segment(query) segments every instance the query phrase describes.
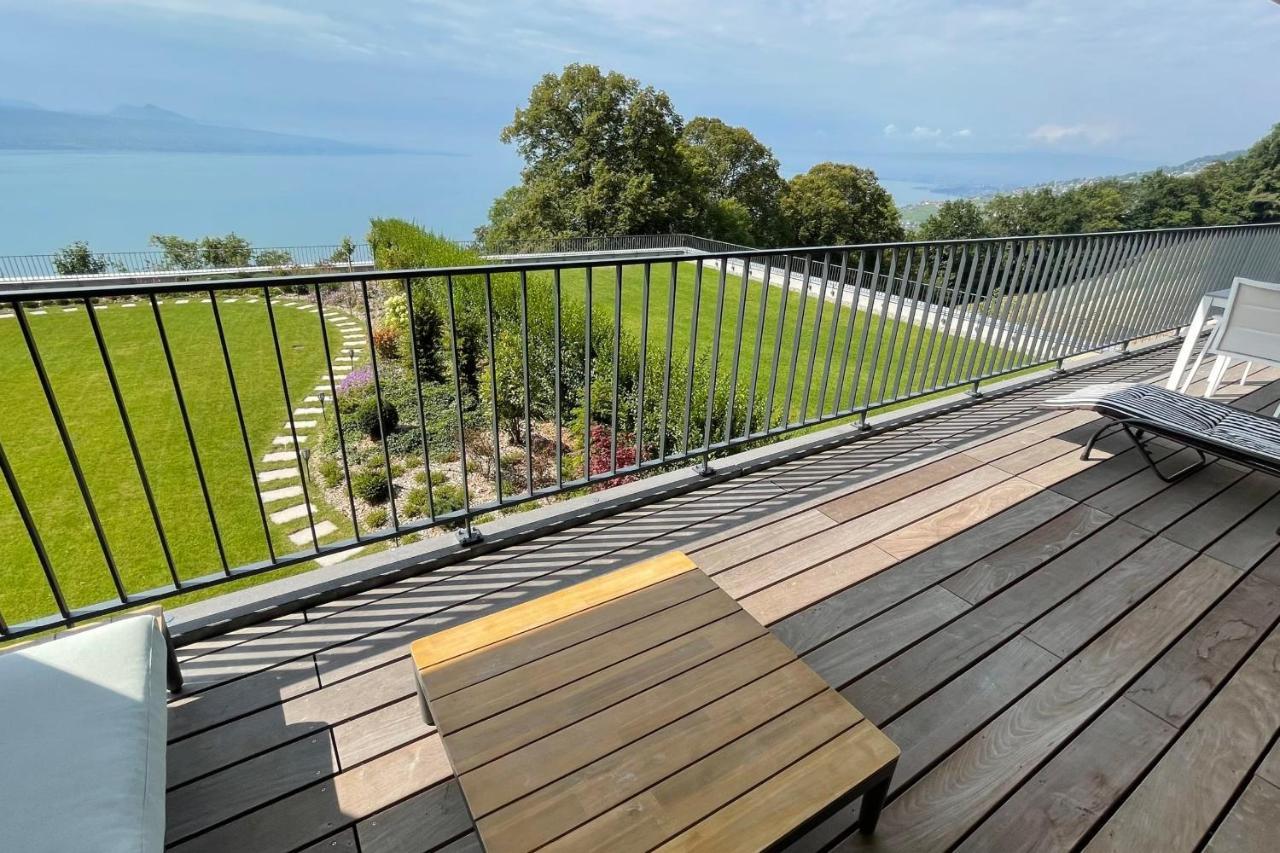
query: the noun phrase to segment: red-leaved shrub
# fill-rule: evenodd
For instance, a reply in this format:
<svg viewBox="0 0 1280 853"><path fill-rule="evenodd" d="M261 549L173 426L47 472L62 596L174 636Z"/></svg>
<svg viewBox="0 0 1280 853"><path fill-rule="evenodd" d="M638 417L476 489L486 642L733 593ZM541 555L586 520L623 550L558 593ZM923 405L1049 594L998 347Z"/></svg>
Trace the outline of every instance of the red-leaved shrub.
<svg viewBox="0 0 1280 853"><path fill-rule="evenodd" d="M610 429L602 424L593 424L590 429L590 444L589 471L592 476L636 465L635 436L629 433L618 433L612 466L610 459ZM591 488L596 491L612 486L637 480L639 475L631 473L593 484Z"/></svg>

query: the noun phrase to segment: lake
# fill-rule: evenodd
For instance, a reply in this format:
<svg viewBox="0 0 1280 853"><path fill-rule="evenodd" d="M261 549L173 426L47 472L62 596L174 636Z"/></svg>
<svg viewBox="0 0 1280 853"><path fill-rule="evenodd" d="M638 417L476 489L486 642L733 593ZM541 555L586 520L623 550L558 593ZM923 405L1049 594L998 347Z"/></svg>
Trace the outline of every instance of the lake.
<svg viewBox="0 0 1280 853"><path fill-rule="evenodd" d="M144 250L151 233L173 233L191 237L235 231L259 246L335 244L346 234L362 243L371 216L400 216L455 238L469 238L474 227L485 220L491 200L519 178L515 163L495 162L490 152L483 157L423 155L293 156L143 153L0 152L0 255L49 253L74 240L87 240L96 251Z"/></svg>
<svg viewBox="0 0 1280 853"><path fill-rule="evenodd" d="M235 231L261 247L336 243L346 234L361 243L371 216L408 218L452 238L471 238L473 229L486 220L490 201L518 179L518 162L512 157L495 160L490 151L477 156L401 155L284 156L154 153L0 152L0 255L48 254L75 240L85 240L97 251L144 250L152 233L172 233L191 237ZM900 204L948 198L917 181L885 180L885 185Z"/></svg>

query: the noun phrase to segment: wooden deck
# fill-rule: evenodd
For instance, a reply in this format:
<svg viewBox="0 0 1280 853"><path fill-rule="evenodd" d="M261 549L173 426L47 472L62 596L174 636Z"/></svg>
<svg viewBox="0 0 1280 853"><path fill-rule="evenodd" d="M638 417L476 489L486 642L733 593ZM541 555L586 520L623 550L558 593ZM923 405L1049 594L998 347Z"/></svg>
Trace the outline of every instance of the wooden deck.
<svg viewBox="0 0 1280 853"><path fill-rule="evenodd" d="M1166 349L1120 361L563 532L180 649L190 691L170 705L168 839L181 851L344 851L420 853L477 849L476 836L437 735L421 720L408 644L419 636L663 551L682 549L901 747L902 756L878 833L870 843L851 832L856 804L796 843L796 849L973 850L1271 850L1280 811L1280 561L1280 480L1219 461L1173 487L1158 480L1118 435L1100 442L1105 461L1080 462L1079 447L1096 425L1087 414L1040 411L1035 401L1085 383L1158 377L1174 356ZM1268 369L1224 389L1243 408L1271 412L1280 398L1280 372ZM1168 444L1165 456L1188 455Z"/></svg>

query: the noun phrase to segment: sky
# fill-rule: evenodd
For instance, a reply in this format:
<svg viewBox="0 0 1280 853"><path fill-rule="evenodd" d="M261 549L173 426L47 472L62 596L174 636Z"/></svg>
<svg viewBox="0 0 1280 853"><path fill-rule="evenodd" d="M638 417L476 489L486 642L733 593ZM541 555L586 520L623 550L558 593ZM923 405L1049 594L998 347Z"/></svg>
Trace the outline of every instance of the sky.
<svg viewBox="0 0 1280 853"><path fill-rule="evenodd" d="M412 148L480 153L516 178L520 163L497 136L540 76L577 61L617 70L668 92L683 116L712 115L747 127L775 151L788 175L828 159L871 165L892 177L937 163L940 181L970 165L1009 157L1082 169L1155 166L1246 146L1280 120L1280 90L1272 67L1280 49L1280 4L1266 0L748 0L704 4L693 0L258 0L0 0L0 98L28 100L52 108L102 112L122 103L153 103L208 122Z"/></svg>

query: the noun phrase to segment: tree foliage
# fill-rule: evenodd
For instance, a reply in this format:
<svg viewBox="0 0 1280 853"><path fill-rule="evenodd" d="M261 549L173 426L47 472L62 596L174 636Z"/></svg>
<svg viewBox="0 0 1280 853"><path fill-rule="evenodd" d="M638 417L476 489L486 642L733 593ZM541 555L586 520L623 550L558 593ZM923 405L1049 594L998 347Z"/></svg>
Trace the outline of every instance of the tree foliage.
<svg viewBox="0 0 1280 853"><path fill-rule="evenodd" d="M207 235L195 241L175 235L152 234L149 242L163 251L165 269L185 270L216 267L220 268L249 266L253 260L253 250L250 241L232 232L221 236Z"/></svg>
<svg viewBox="0 0 1280 853"><path fill-rule="evenodd" d="M53 266L58 275L67 276L104 274L112 270L113 264L105 257L94 254L87 243L83 241L76 241L59 250L52 259Z"/></svg>
<svg viewBox="0 0 1280 853"><path fill-rule="evenodd" d="M901 240L904 234L900 216L891 196L878 182L873 171L850 165L829 162L817 164L807 172L791 179L781 200L781 210L797 245L826 245L881 242Z"/></svg>
<svg viewBox="0 0 1280 853"><path fill-rule="evenodd" d="M779 162L770 150L745 128L731 126L718 118L696 117L685 126L680 141L680 151L688 164L705 207L703 232L709 237L756 246L773 244L784 236L780 231L779 202L785 183L779 175Z"/></svg>
<svg viewBox="0 0 1280 853"><path fill-rule="evenodd" d="M684 227L695 221L698 205L690 168L676 147L684 125L666 94L615 72L605 73L594 65L568 65L560 75L546 75L534 86L527 105L519 109L500 137L514 146L525 161L520 192L506 196L497 204L486 237L495 241L542 236L668 232Z"/></svg>
<svg viewBox="0 0 1280 853"><path fill-rule="evenodd" d="M292 255L285 249L262 249L253 254L253 265L261 267L269 267L275 269L283 269L293 265Z"/></svg>
<svg viewBox="0 0 1280 853"><path fill-rule="evenodd" d="M1060 191L1045 187L994 196L979 205L971 201L947 202L915 232L921 239L947 239L964 236L1006 236L1241 224L1280 220L1280 124L1235 160L1213 164L1194 174L1174 175L1158 169L1132 180L1101 179Z"/></svg>
<svg viewBox="0 0 1280 853"><path fill-rule="evenodd" d="M550 237L669 233L688 229L719 239L758 247L817 242L821 234L870 235L867 239L889 239L901 232L895 207L870 171L829 163L805 180L783 181L775 154L746 128L733 126L716 117L697 117L685 124L666 94L633 79L589 65L569 65L558 75L546 75L533 88L529 100L502 134L503 141L514 145L525 163L521 182L493 201L487 225L477 230L477 237L493 251L526 251Z"/></svg>
<svg viewBox="0 0 1280 853"><path fill-rule="evenodd" d="M930 218L920 226L918 234L920 239L931 240L974 239L989 236L987 223L981 207L969 198L945 201Z"/></svg>

